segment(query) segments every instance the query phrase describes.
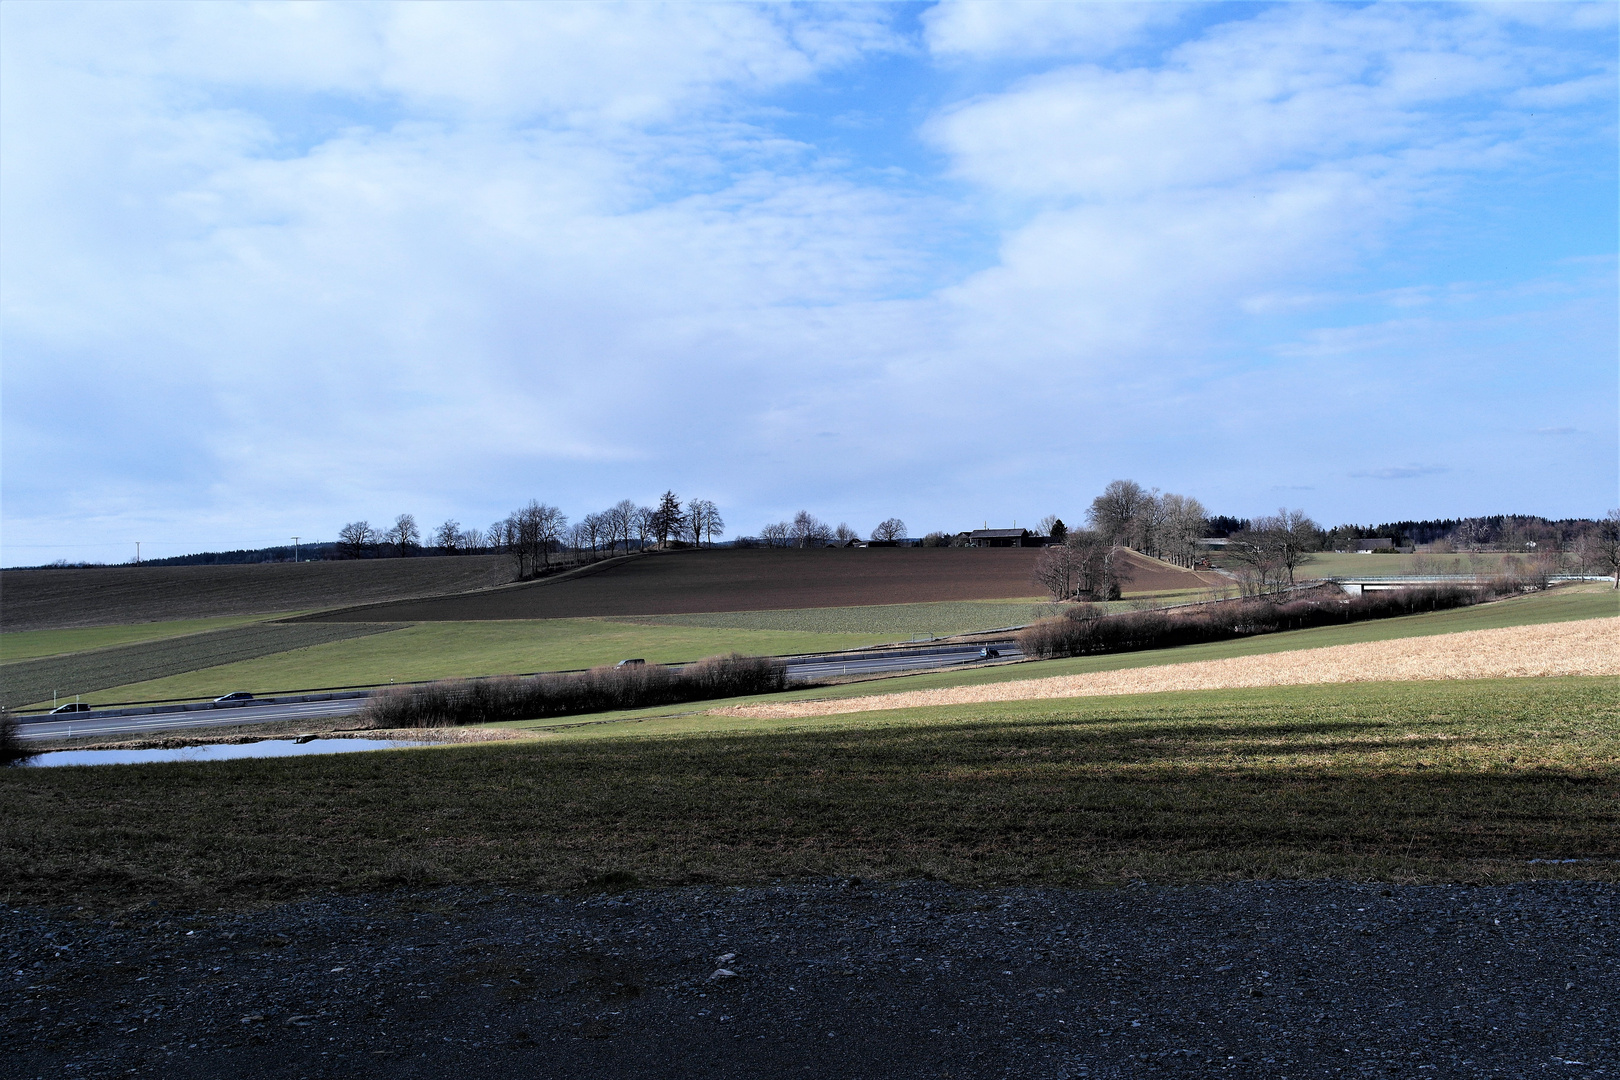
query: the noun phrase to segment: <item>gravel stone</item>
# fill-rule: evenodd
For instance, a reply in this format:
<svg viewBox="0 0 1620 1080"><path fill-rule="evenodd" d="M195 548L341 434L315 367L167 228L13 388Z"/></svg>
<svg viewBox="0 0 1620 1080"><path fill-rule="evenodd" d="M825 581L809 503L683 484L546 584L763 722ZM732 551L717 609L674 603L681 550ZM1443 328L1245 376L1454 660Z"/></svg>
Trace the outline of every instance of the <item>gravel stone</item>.
<svg viewBox="0 0 1620 1080"><path fill-rule="evenodd" d="M749 888L698 887L565 896L461 888L322 898L244 912L175 913L148 906L110 921L65 909L0 909L0 1077L759 1077L1016 1077L1037 1080L1146 1076L1339 1077L1620 1077L1620 887L1598 883L1537 882L1491 887L1278 883L1104 890L964 889L933 882L855 884L841 880Z"/></svg>

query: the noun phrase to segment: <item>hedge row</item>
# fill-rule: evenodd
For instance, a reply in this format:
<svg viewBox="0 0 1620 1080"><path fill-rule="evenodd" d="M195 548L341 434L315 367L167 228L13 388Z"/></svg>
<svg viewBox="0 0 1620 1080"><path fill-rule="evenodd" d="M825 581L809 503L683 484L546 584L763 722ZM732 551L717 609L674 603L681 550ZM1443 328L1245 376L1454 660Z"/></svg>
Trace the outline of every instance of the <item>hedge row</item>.
<svg viewBox="0 0 1620 1080"><path fill-rule="evenodd" d="M1519 588L1516 582L1499 582L1482 586L1460 585L1419 586L1352 597L1323 590L1302 598L1277 603L1264 599L1243 599L1170 610L1102 614L1091 605L1077 605L1058 617L1032 624L1017 636L1025 656L1044 658L1090 655L1154 649L1225 640L1259 634L1368 620L1469 606Z"/></svg>
<svg viewBox="0 0 1620 1080"><path fill-rule="evenodd" d="M782 690L787 686L787 666L776 658L735 655L710 657L678 669L655 664L598 668L578 673L437 682L421 686L393 688L370 696L361 715L374 726L384 728L458 726L645 707Z"/></svg>

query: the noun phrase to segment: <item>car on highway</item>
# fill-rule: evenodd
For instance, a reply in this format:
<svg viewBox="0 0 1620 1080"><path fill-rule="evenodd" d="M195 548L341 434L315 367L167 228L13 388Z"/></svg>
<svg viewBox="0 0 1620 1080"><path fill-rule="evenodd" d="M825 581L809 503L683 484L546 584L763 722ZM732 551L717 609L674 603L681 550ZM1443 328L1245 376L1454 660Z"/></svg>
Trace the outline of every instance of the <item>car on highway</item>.
<svg viewBox="0 0 1620 1080"><path fill-rule="evenodd" d="M987 647L980 649L978 656L980 660L999 658L1001 654L998 649Z"/></svg>
<svg viewBox="0 0 1620 1080"><path fill-rule="evenodd" d="M249 701L255 700L251 693L238 691L230 693L214 699L214 703L231 703Z"/></svg>
<svg viewBox="0 0 1620 1080"><path fill-rule="evenodd" d="M50 711L50 715L88 712L92 710L92 706L88 703L78 702L64 704Z"/></svg>
<svg viewBox="0 0 1620 1080"><path fill-rule="evenodd" d="M645 665L646 661L642 658L628 658L620 661L615 664L615 668L622 668L640 666Z"/></svg>

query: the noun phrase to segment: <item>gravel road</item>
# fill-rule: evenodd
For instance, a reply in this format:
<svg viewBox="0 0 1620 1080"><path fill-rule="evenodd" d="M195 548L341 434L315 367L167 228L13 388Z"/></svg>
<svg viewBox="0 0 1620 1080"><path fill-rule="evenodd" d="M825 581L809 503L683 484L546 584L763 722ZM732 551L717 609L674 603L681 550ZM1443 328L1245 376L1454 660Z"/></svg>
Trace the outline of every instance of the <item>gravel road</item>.
<svg viewBox="0 0 1620 1080"><path fill-rule="evenodd" d="M1055 1078L1165 1076L1334 1077L1620 1077L1620 887L1550 882L1498 887L1431 887L1301 883L1079 891L825 882L744 889L699 887L560 897L447 888L306 901L244 913L176 914L146 907L111 922L67 910L0 909L4 1077L801 1077Z"/></svg>

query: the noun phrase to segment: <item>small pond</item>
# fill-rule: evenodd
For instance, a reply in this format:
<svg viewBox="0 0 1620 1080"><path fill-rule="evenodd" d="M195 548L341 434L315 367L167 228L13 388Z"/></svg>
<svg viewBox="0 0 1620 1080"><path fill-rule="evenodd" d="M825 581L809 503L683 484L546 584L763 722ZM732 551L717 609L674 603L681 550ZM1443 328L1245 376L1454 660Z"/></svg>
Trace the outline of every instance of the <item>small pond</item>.
<svg viewBox="0 0 1620 1080"><path fill-rule="evenodd" d="M414 747L428 744L420 742L370 739L318 738L304 741L279 739L237 744L211 744L170 749L145 749L73 750L45 752L17 762L19 766L36 767L185 761L190 762L214 761L244 758L274 757L340 753Z"/></svg>

